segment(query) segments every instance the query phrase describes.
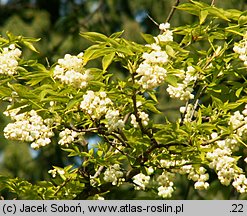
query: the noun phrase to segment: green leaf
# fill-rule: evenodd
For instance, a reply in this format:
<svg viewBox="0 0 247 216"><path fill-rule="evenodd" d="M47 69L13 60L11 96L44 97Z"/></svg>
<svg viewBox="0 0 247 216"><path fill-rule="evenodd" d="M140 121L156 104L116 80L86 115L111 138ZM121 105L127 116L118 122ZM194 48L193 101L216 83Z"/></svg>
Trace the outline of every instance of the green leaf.
<svg viewBox="0 0 247 216"><path fill-rule="evenodd" d="M223 103L220 99L215 97L211 95L211 97L213 101L213 102L217 107L222 108L224 104Z"/></svg>
<svg viewBox="0 0 247 216"><path fill-rule="evenodd" d="M157 98L154 92L148 92L149 95L157 104L158 102Z"/></svg>
<svg viewBox="0 0 247 216"><path fill-rule="evenodd" d="M224 105L223 109L227 110L231 110L235 109L241 105L243 103L239 102L226 103L228 102L224 103Z"/></svg>
<svg viewBox="0 0 247 216"><path fill-rule="evenodd" d="M34 47L32 43L24 40L25 41L22 41L23 44L31 50L37 53L39 53L35 47Z"/></svg>
<svg viewBox="0 0 247 216"><path fill-rule="evenodd" d="M110 37L111 38L115 38L113 39L121 37L124 32L124 30L122 31L113 33Z"/></svg>
<svg viewBox="0 0 247 216"><path fill-rule="evenodd" d="M149 34L147 34L141 33L142 38L146 41L144 42L147 42L149 44L155 43L155 40L153 36Z"/></svg>
<svg viewBox="0 0 247 216"><path fill-rule="evenodd" d="M95 43L96 42L106 42L108 38L108 37L100 33L94 32L84 32L79 34L81 35L81 36Z"/></svg>
<svg viewBox="0 0 247 216"><path fill-rule="evenodd" d="M113 52L109 54L104 56L102 60L103 71L105 72L106 70L112 62L114 58L115 54L115 52Z"/></svg>
<svg viewBox="0 0 247 216"><path fill-rule="evenodd" d="M175 52L173 48L171 46L167 45L166 46L166 51L168 55L174 58L176 58Z"/></svg>
<svg viewBox="0 0 247 216"><path fill-rule="evenodd" d="M241 15L240 15L238 20L238 24L241 26L245 25L247 22L247 11L243 11L245 12L241 13Z"/></svg>
<svg viewBox="0 0 247 216"><path fill-rule="evenodd" d="M182 10L194 15L199 16L201 8L202 7L197 6L197 5L190 3L183 3L185 4L181 4L175 8L179 9L177 10Z"/></svg>
<svg viewBox="0 0 247 216"><path fill-rule="evenodd" d="M239 88L235 93L235 95L239 98L240 95L243 89L243 87Z"/></svg>
<svg viewBox="0 0 247 216"><path fill-rule="evenodd" d="M160 114L161 112L157 109L153 103L154 102L151 102L150 100L148 101L144 104L145 108L149 110L154 113Z"/></svg>
<svg viewBox="0 0 247 216"><path fill-rule="evenodd" d="M199 17L200 23L200 25L204 23L208 15L208 10L204 9L205 10L201 10L200 13Z"/></svg>
<svg viewBox="0 0 247 216"><path fill-rule="evenodd" d="M225 14L225 11L223 9L214 7L208 7L207 10L209 14L222 19L228 21L230 21Z"/></svg>
<svg viewBox="0 0 247 216"><path fill-rule="evenodd" d="M173 86L177 86L177 77L174 75L167 75L167 78L166 76L165 80L167 83L172 85Z"/></svg>

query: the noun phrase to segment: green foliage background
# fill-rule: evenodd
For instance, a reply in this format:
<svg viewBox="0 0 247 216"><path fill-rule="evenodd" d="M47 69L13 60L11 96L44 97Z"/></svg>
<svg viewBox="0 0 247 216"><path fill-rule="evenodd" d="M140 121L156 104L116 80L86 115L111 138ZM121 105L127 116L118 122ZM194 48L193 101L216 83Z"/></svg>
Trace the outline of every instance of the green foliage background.
<svg viewBox="0 0 247 216"><path fill-rule="evenodd" d="M48 66L52 65L57 59L63 57L65 53L77 54L90 45L88 41L79 36L79 32L94 31L109 35L117 31L124 30L124 37L128 39L141 43L145 43L142 38L139 32L149 33L155 35L159 32L155 24L147 15L147 14L158 23L164 22L176 0L62 0L52 0L48 1L40 0L33 1L29 0L10 0L6 3L0 2L0 31L3 36L8 31L16 35L22 35L28 37L42 38L36 45L40 53L34 54L26 50L25 55L32 58L37 58ZM34 151L30 149L28 144L21 143L10 141L6 141L3 136L3 128L7 124L7 120L4 116L0 115L0 173L5 176L25 178L30 182L34 183L38 180L48 180L51 178L47 171L52 168L52 165L63 167L72 163L76 163L75 159L68 159L65 155L56 145L52 145L44 150ZM172 199L244 199L236 193L228 188L221 186L217 180L213 180L209 191L204 192L200 192L192 190L194 185L182 178L178 180L178 187ZM158 108L171 120L176 118L179 114L176 110L180 106L179 102L167 98L164 89L160 89L159 96L161 102ZM126 185L107 195L105 198L112 199L156 199L160 198L144 192L136 192L134 197L129 195L129 189ZM215 0L216 7L229 8L234 8L242 11L247 9L247 0L224 0L226 1ZM171 21L171 26L183 25L192 21L195 17L186 15L181 11L176 11ZM16 198L14 194L11 194L3 192L2 196L6 199L11 199ZM0 114L6 108L6 104L0 103ZM124 76L124 73L119 72L119 76ZM186 0L181 0L180 2L186 2ZM204 0L207 3L212 2ZM158 122L159 118L154 120ZM93 143L96 140L91 139Z"/></svg>

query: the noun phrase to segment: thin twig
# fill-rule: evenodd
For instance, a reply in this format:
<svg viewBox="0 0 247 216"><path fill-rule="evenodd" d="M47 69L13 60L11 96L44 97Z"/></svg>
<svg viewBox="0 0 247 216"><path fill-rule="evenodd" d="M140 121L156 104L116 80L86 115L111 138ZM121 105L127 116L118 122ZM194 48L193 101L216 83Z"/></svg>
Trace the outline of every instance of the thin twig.
<svg viewBox="0 0 247 216"><path fill-rule="evenodd" d="M177 6L179 5L180 1L181 0L176 0L176 1L169 14L166 20L166 22L168 22L169 23L175 11Z"/></svg>
<svg viewBox="0 0 247 216"><path fill-rule="evenodd" d="M215 142L220 140L225 137L229 135L227 134L222 134L220 135L215 138L205 142L200 145L206 146L204 145L208 145ZM247 124L245 123L247 122L244 122L242 123L237 127L234 129L233 128L233 132L237 131L237 130Z"/></svg>
<svg viewBox="0 0 247 216"><path fill-rule="evenodd" d="M70 177L66 179L62 184L58 186L57 190L55 191L53 195L56 196L59 191L71 180L71 177Z"/></svg>
<svg viewBox="0 0 247 216"><path fill-rule="evenodd" d="M147 16L156 26L160 26L159 25L148 13Z"/></svg>
<svg viewBox="0 0 247 216"><path fill-rule="evenodd" d="M215 0L212 0L211 2L211 6L214 6L215 4Z"/></svg>
<svg viewBox="0 0 247 216"><path fill-rule="evenodd" d="M109 135L112 135L114 137L124 145L122 146L129 147L130 147L128 143L116 134L112 133Z"/></svg>
<svg viewBox="0 0 247 216"><path fill-rule="evenodd" d="M100 128L95 128L81 129L76 128L71 122L70 124L70 128L75 131L78 132L89 132L96 131Z"/></svg>
<svg viewBox="0 0 247 216"><path fill-rule="evenodd" d="M92 178L93 178L93 179L98 177L101 173L103 170L105 166L103 166L101 165L96 172ZM114 149L113 148L111 145L110 147L111 148L107 151L110 152Z"/></svg>

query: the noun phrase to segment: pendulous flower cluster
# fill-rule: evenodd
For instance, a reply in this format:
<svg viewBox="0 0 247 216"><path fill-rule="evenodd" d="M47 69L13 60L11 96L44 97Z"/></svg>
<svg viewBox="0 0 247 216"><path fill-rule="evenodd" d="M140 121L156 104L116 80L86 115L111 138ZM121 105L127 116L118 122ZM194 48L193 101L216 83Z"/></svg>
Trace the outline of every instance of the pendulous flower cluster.
<svg viewBox="0 0 247 216"><path fill-rule="evenodd" d="M149 121L149 117L148 114L142 111L138 111L138 116L140 119L143 125L143 126L147 126ZM136 128L138 127L138 123L135 115L133 114L131 114L131 124Z"/></svg>
<svg viewBox="0 0 247 216"><path fill-rule="evenodd" d="M114 110L113 104L110 98L107 97L106 93L102 91L100 92L96 92L89 90L89 92L88 90L84 96L83 94L83 100L80 105L81 110L85 112L87 114L94 120L99 119L104 116L107 121L106 126L108 129L110 131L122 128L124 127L124 123L122 119L120 119L120 115L119 110L115 109Z"/></svg>
<svg viewBox="0 0 247 216"><path fill-rule="evenodd" d="M239 54L239 59L244 62L244 65L247 66L247 34L245 34L243 39L234 45L233 50L235 53Z"/></svg>
<svg viewBox="0 0 247 216"><path fill-rule="evenodd" d="M58 61L58 65L55 66L54 71L54 77L55 79L59 79L62 83L67 84L69 84L79 89L81 88L85 88L87 86L88 82L91 78L89 70L86 70L83 66L83 53L81 53L76 56L68 54L65 55L63 59L59 59Z"/></svg>
<svg viewBox="0 0 247 216"><path fill-rule="evenodd" d="M235 134L224 139L220 139L215 142L216 146L212 152L208 152L206 156L210 162L209 166L217 172L218 178L222 184L227 186L231 184L236 188L238 192L243 193L247 192L247 180L243 170L237 166L238 158L233 156L233 153L239 149L239 144L240 144L238 140L246 136L247 130L247 106L245 106L245 110L242 111L242 115L239 111L234 112L229 121L229 125L233 127ZM211 134L212 139L216 139L220 136L215 132Z"/></svg>
<svg viewBox="0 0 247 216"><path fill-rule="evenodd" d="M169 31L170 25L169 23L162 23L159 26L160 31L161 29L161 33L156 37L154 37L155 40L157 44L160 43L164 42L173 41L173 33L170 29Z"/></svg>
<svg viewBox="0 0 247 216"><path fill-rule="evenodd" d="M141 85L143 89L153 89L157 87L163 83L167 75L167 71L164 67L168 62L168 56L166 52L167 51L162 51L160 46L159 43L162 42L173 41L172 32L167 29L171 26L167 23L165 24L160 24L160 29L164 32L153 39L157 42L150 45L145 45L153 50L149 53L147 52L143 53L142 58L143 56L144 61L141 63L136 71L137 75L136 78L141 78L136 82Z"/></svg>
<svg viewBox="0 0 247 216"><path fill-rule="evenodd" d="M146 186L148 185L150 180L150 176L147 176L142 173L140 173L136 175L131 179L133 179L133 183L136 185L134 185L136 190L145 190Z"/></svg>
<svg viewBox="0 0 247 216"><path fill-rule="evenodd" d="M160 161L160 165L163 167L161 168L170 169L171 173L178 173L182 175L188 175L187 178L195 182L194 184L194 188L200 190L204 190L208 189L209 185L209 184L210 183L206 182L209 178L209 174L206 173L206 169L203 167L196 168L192 165L190 164L191 162L187 160L181 159L183 160L179 160L173 161L165 159L161 159ZM173 179L171 178L170 178L171 180Z"/></svg>
<svg viewBox="0 0 247 216"><path fill-rule="evenodd" d="M29 142L31 142L31 147L35 149L48 145L51 141L50 137L54 136L54 134L52 130L52 121L51 119L47 119L43 120L41 116L39 116L35 110L31 110L30 112L27 112L19 114L13 115L13 112L11 118L16 122L12 123L9 123L4 129L4 135L7 139L24 141Z"/></svg>
<svg viewBox="0 0 247 216"><path fill-rule="evenodd" d="M60 140L59 140L58 144L67 146L72 143L77 141L82 140L83 136L84 133L80 132L78 132L71 130L67 128L66 129L60 132L59 135Z"/></svg>
<svg viewBox="0 0 247 216"><path fill-rule="evenodd" d="M7 75L11 76L12 75L17 74L18 62L19 59L22 53L20 49L16 48L17 47L13 44L12 43L9 47L5 47L3 48L1 53L0 54L0 75Z"/></svg>
<svg viewBox="0 0 247 216"><path fill-rule="evenodd" d="M119 164L115 164L106 169L106 171L104 173L104 180L107 182L112 182L112 185L118 185L118 186L124 182L125 180L123 177L122 179L123 175L123 171L122 173L121 168Z"/></svg>
<svg viewBox="0 0 247 216"><path fill-rule="evenodd" d="M189 66L188 65L186 73L185 71L181 71L181 73L179 76L179 77L182 81L182 83L180 83L178 82L176 86L168 85L167 91L169 94L171 98L176 98L183 101L191 99L194 99L194 95L192 94L193 90L193 85L197 79L198 78L195 74L195 69L191 66Z"/></svg>
<svg viewBox="0 0 247 216"><path fill-rule="evenodd" d="M173 186L174 184L172 180L175 178L175 174L170 172L164 171L157 179L158 183L160 186L158 188L158 195L164 198L169 198L171 197L174 190Z"/></svg>

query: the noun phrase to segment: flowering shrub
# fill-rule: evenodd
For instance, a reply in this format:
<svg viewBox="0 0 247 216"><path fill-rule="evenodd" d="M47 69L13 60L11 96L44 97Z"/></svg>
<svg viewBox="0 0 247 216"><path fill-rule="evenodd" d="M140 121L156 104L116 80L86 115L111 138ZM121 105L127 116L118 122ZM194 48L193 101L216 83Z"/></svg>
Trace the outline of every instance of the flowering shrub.
<svg viewBox="0 0 247 216"><path fill-rule="evenodd" d="M138 44L121 37L122 32L115 33L108 37L102 34L93 32L80 33L83 37L95 43L78 55L67 54L50 68L36 62L21 57L21 46L25 45L35 51L30 39L8 35L8 39L1 38L0 71L0 95L2 100L10 103L5 113L12 121L4 128L4 135L6 139L18 140L30 143L32 148L36 149L59 144L62 150L69 153L67 157L76 157L81 159L81 166L53 167L49 172L53 181L40 184L26 186L22 192L15 191L14 187L9 187L13 193L27 193L32 190L33 198L41 199L67 199L78 198L82 199L103 198L106 193L116 187L127 184L136 190L153 191L161 198L171 198L176 190L176 179L182 176L193 182L195 190L208 190L210 186L212 173L216 174L219 181L222 185L233 187L239 193L247 193L246 163L247 117L246 75L247 49L246 41L247 21L246 12L235 10L225 10L195 1L178 5L177 10L182 10L198 17L195 23L172 28L169 23L160 23L159 28L160 34L155 36L143 34L146 44ZM160 118L158 123L153 116L165 116L159 108L159 101L166 95L173 100L180 101L181 106L176 109L182 116L174 121L169 121L169 115L166 119ZM125 78L119 78L111 68L117 61L121 66L120 70L127 71ZM92 133L97 135L100 139L96 146L90 146L87 139ZM96 59L100 59L103 65L97 69L88 65ZM7 187L12 180L5 179L0 185ZM163 95L157 94L160 88L166 89Z"/></svg>

